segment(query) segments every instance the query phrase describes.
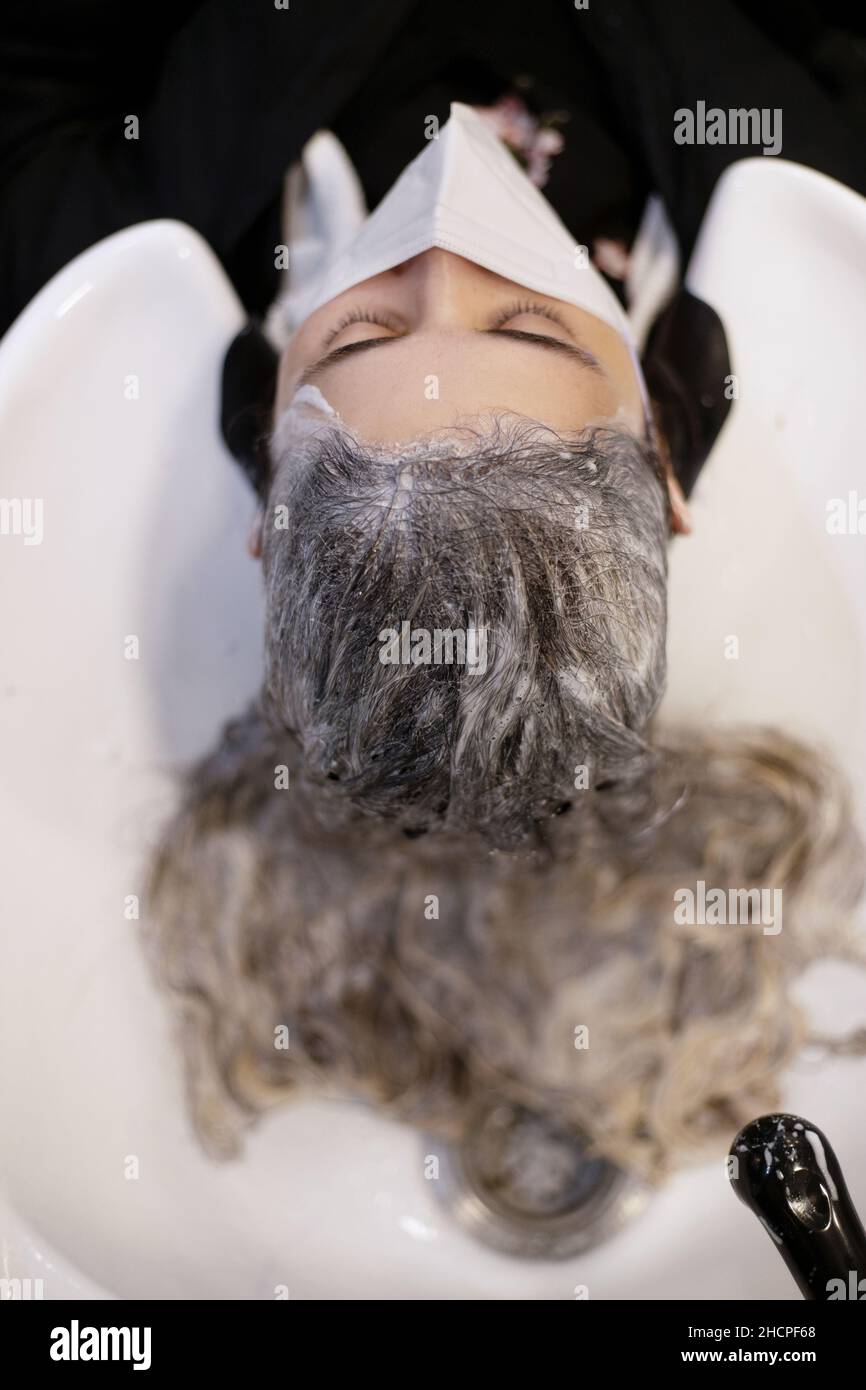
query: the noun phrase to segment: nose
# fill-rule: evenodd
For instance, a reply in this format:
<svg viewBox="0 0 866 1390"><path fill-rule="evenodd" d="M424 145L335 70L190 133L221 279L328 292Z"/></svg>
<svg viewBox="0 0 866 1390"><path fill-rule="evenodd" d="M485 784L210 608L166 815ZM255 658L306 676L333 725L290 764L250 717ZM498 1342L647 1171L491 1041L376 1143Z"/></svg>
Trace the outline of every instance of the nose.
<svg viewBox="0 0 866 1390"><path fill-rule="evenodd" d="M414 321L417 328L435 329L462 328L471 326L489 293L489 283L494 278L491 273L460 256L435 246L405 262L401 270L406 287L409 291Z"/></svg>

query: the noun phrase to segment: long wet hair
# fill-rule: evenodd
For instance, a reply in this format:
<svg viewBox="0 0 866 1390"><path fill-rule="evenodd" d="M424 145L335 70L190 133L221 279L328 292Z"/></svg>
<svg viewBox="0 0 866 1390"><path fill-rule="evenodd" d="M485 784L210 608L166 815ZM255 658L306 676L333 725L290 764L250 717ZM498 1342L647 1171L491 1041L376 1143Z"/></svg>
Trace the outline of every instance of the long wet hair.
<svg viewBox="0 0 866 1390"><path fill-rule="evenodd" d="M803 1040L805 1023L790 1001L790 983L809 961L832 952L857 958L861 948L848 919L862 889L863 863L841 780L817 752L771 731L659 732L653 720L664 686L668 505L662 470L654 447L614 428L562 436L528 421L500 418L400 449L362 445L334 423L277 437L265 508L266 674L261 697L187 779L181 808L157 856L152 879L150 948L177 1008L195 1126L212 1153L236 1153L243 1128L262 1110L303 1090L364 1097L417 1125L459 1138L480 1106L506 1097L589 1135L602 1153L650 1178L714 1144L723 1152L740 1124L774 1105L780 1072ZM754 912L733 926L681 921L674 904L701 882L707 891L778 890L785 917L771 935ZM404 624L416 632L486 633L484 668L393 645Z"/></svg>

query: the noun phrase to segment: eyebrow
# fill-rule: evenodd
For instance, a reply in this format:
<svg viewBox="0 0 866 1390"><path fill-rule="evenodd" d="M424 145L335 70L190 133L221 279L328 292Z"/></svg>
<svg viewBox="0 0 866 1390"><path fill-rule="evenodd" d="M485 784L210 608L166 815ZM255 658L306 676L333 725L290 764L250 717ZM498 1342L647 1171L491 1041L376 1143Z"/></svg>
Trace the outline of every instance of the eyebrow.
<svg viewBox="0 0 866 1390"><path fill-rule="evenodd" d="M528 344L570 359L601 376L606 374L598 358L586 349L576 344L544 335L517 329L499 328L501 329L477 330L486 337L503 338ZM327 368L351 356L403 341L407 335L402 334L397 336L367 339L342 346L327 352L307 368L300 376L298 386L304 385L314 380Z"/></svg>

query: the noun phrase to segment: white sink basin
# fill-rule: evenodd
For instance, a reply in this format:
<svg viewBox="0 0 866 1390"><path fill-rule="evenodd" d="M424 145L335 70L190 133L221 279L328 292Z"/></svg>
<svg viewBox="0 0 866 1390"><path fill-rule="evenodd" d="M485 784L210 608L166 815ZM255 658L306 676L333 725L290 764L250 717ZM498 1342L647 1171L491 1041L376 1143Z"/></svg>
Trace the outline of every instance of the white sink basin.
<svg viewBox="0 0 866 1390"><path fill-rule="evenodd" d="M139 890L147 850L173 803L172 768L204 750L259 683L259 575L243 549L252 500L217 438L218 381L222 350L243 319L237 300L206 245L184 225L160 221L124 231L80 257L43 290L0 345L2 495L44 499L43 544L0 536L2 628L0 655L0 822L6 856L0 883L0 1277L43 1279L44 1297L574 1299L584 1287L592 1298L796 1298L796 1289L770 1242L730 1191L720 1162L677 1177L634 1224L590 1255L561 1263L519 1261L481 1248L450 1223L425 1180L421 1137L352 1103L301 1102L273 1116L252 1136L243 1162L215 1167L190 1138L164 1007L151 986L124 903ZM866 423L860 393L866 313L866 203L829 181L776 160L741 163L724 180L692 268L692 287L718 307L728 326L742 396L695 497L696 538L674 546L669 716L772 719L833 744L854 778L863 781L866 625L866 537L828 537L824 524L826 499L866 486ZM800 1063L784 1101L819 1124L834 1142L860 1210L866 1213L866 1128L851 1101L866 1085L866 1062ZM840 967L821 967L807 989L831 1028L864 1018L863 978ZM727 634L740 635L740 662L721 659ZM124 639L139 637L139 660L124 659ZM138 377L138 399L127 399L130 376Z"/></svg>

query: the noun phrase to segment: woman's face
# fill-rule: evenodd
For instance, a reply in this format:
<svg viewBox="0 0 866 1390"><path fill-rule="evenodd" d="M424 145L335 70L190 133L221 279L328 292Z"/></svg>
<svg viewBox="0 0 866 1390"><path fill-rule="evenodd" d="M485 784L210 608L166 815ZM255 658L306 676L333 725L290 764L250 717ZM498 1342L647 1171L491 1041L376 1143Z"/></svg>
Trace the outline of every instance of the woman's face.
<svg viewBox="0 0 866 1390"><path fill-rule="evenodd" d="M315 383L354 435L376 444L409 441L488 412L506 411L529 417L557 430L575 430L587 425L613 422L639 436L645 431L641 387L629 349L614 329L585 310L528 290L453 253L435 248L348 290L314 311L296 331L281 360L276 403L277 415L289 404L297 388L307 382Z"/></svg>

